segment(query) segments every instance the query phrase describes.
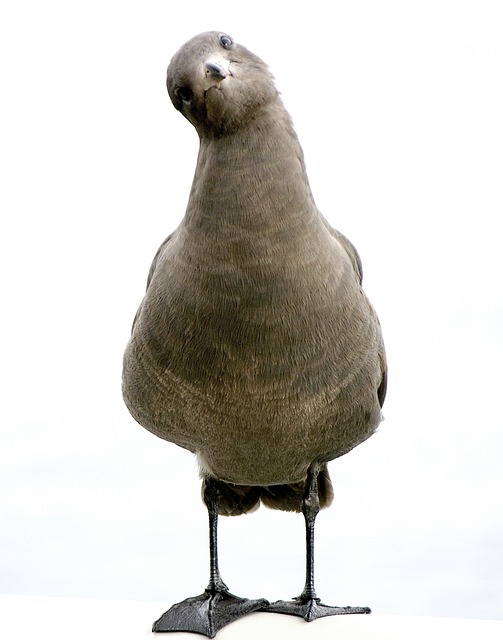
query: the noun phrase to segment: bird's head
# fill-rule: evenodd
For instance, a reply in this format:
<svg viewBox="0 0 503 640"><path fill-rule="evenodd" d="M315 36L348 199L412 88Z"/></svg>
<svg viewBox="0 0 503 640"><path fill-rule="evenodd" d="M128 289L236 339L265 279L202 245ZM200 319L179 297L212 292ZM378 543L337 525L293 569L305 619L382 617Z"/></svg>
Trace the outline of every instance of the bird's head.
<svg viewBox="0 0 503 640"><path fill-rule="evenodd" d="M260 111L278 99L278 93L271 74L266 64L258 57L236 42L227 34L211 30L196 36L183 45L171 60L167 72L167 89L173 104L194 126L201 137L211 137L229 134L248 125Z"/></svg>

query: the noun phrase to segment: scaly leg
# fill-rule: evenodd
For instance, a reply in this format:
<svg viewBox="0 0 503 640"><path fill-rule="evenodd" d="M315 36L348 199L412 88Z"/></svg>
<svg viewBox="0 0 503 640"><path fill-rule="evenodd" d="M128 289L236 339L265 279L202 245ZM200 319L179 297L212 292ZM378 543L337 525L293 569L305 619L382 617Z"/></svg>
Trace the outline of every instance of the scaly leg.
<svg viewBox="0 0 503 640"><path fill-rule="evenodd" d="M322 617L334 615L349 614L368 614L371 610L367 607L334 607L322 604L316 594L314 584L314 532L315 520L320 509L318 491L318 474L319 470L317 466L313 465L309 468L302 504L302 510L306 525L306 580L304 589L301 595L290 601L279 600L263 608L264 611L300 616L309 621Z"/></svg>
<svg viewBox="0 0 503 640"><path fill-rule="evenodd" d="M217 533L219 497L218 487L211 477L204 480L203 496L209 516L210 561L210 582L202 595L189 598L174 605L153 624L153 632L185 631L202 634L210 638L214 637L219 629L248 613L262 609L269 603L264 599L252 600L237 597L230 593L221 577L218 564Z"/></svg>

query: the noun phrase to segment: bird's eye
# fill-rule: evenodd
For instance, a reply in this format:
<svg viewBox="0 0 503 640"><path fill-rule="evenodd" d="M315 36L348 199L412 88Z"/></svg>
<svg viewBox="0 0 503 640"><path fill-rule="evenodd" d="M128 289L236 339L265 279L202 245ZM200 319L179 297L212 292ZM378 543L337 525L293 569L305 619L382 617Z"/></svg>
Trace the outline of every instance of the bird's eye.
<svg viewBox="0 0 503 640"><path fill-rule="evenodd" d="M220 35L220 44L225 48L230 48L233 44L233 40L227 35L224 34Z"/></svg>
<svg viewBox="0 0 503 640"><path fill-rule="evenodd" d="M193 95L193 91L188 87L185 87L181 86L183 87L178 87L175 91L175 95L183 101L188 102L192 99Z"/></svg>

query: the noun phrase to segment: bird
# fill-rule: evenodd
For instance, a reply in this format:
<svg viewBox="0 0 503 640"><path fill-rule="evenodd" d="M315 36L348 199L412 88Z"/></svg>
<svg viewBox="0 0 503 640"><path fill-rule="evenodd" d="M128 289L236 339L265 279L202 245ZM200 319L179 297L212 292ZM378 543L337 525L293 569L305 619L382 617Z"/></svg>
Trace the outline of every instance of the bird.
<svg viewBox="0 0 503 640"><path fill-rule="evenodd" d="M387 381L387 364L380 322L362 287L362 262L353 244L329 223L317 208L308 180L303 150L268 65L225 32L210 31L194 36L174 54L167 69L167 91L174 107L194 126L200 141L195 171L184 218L157 250L148 275L146 291L136 314L123 361L122 389L124 401L135 421L155 435L195 454L202 479L202 495L209 517L210 582L202 594L175 604L154 623L153 631L189 631L212 637L225 625L254 610L300 616L308 621L328 615L371 612L368 607L336 607L323 604L314 589L314 526L318 512L332 503L333 493L327 463L347 453L375 433L381 421ZM261 503L268 508L303 513L306 530L306 580L301 595L291 600L248 599L232 595L221 576L218 560L218 515L235 516L254 511Z"/></svg>

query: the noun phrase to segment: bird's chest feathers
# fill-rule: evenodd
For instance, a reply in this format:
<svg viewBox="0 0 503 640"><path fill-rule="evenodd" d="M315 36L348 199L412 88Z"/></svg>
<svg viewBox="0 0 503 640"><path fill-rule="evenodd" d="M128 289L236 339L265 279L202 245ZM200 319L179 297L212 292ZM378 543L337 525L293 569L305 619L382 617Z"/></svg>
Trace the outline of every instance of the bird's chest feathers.
<svg viewBox="0 0 503 640"><path fill-rule="evenodd" d="M252 380L279 380L289 385L289 375L298 376L299 366L308 361L321 363L327 352L333 357L337 347L338 324L347 318L355 281L347 256L326 228L312 200L301 157L291 138L282 136L286 154L266 153L269 142L260 141L251 160L237 144L216 154L214 147L202 144L195 178L185 218L160 258L145 301L155 350L161 366L190 382L200 380L207 386L211 380L240 387ZM253 143L246 141L246 149Z"/></svg>
<svg viewBox="0 0 503 640"><path fill-rule="evenodd" d="M250 382L256 391L275 385L295 386L299 373L315 363L323 368L322 359L335 357L338 323L344 318L346 263L336 251L324 252L307 242L304 252L287 251L283 242L281 256L275 243L251 246L242 238L234 243L222 242L206 246L204 252L197 241L197 235L191 234L184 239L184 232L160 261L157 277L153 280L147 297L152 343L161 367L192 383L202 382L207 387L225 385L236 390L250 388Z"/></svg>

